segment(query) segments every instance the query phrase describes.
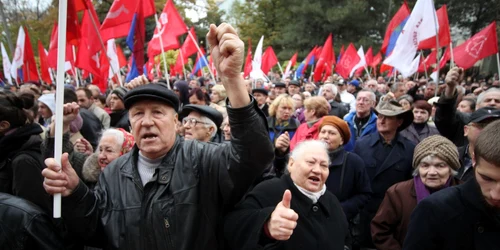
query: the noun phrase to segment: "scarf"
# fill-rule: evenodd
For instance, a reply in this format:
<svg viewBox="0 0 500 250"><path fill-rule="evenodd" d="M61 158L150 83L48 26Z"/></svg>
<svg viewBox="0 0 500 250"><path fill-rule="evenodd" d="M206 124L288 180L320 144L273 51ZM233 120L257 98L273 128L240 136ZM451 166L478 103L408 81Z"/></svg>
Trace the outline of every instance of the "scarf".
<svg viewBox="0 0 500 250"><path fill-rule="evenodd" d="M326 186L324 183L322 190L318 192L312 192L305 189L301 187L294 183L294 184L300 192L310 199L311 199L312 203L315 204L316 204L319 199L326 191Z"/></svg>
<svg viewBox="0 0 500 250"><path fill-rule="evenodd" d="M439 189L435 190L429 190L422 181L420 177L418 175L414 177L414 183L417 199L417 205L422 200L428 196L432 193L439 190L449 187L451 182L452 177L450 176L444 186Z"/></svg>

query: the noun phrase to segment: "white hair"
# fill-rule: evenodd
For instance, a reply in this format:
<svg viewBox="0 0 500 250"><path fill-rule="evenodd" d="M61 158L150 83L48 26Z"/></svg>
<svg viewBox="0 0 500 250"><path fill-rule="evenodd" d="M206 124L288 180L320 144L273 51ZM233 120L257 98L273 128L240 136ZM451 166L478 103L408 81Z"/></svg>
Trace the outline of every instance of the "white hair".
<svg viewBox="0 0 500 250"><path fill-rule="evenodd" d="M290 154L290 158L296 160L301 157L305 156L305 150L311 148L320 148L320 150L323 150L327 155L328 153L328 149L327 145L324 141L318 140L307 140L299 143ZM330 163L330 159L328 159L328 164Z"/></svg>
<svg viewBox="0 0 500 250"><path fill-rule="evenodd" d="M436 155L432 154L430 154L422 159L421 161L417 163L417 165L414 170L412 174L412 176L418 176L419 174L420 162L425 161L432 161L432 158L436 157L436 158L442 159ZM458 172L450 167L451 166L448 166L450 170L451 174L453 177L458 175Z"/></svg>
<svg viewBox="0 0 500 250"><path fill-rule="evenodd" d="M338 92L338 90L337 86L331 83L326 83L328 84L324 84L322 88L323 90L326 86L326 88L330 88L333 93L334 96L336 96Z"/></svg>
<svg viewBox="0 0 500 250"><path fill-rule="evenodd" d="M476 107L480 106L481 104L484 100L485 96L487 93L496 92L500 92L500 88L491 88L487 90L486 91L481 93L478 97L477 100Z"/></svg>
<svg viewBox="0 0 500 250"><path fill-rule="evenodd" d="M121 148L125 139L123 132L117 129L113 128L109 128L109 129L104 130L101 135L99 142L105 137L110 136L110 137L114 137L121 150ZM96 148L96 152L100 151L98 150L100 149Z"/></svg>
<svg viewBox="0 0 500 250"><path fill-rule="evenodd" d="M212 120L205 116L201 115L200 118L200 122L201 120L204 124L203 125L207 128L213 127L214 128L211 134L211 138L212 138L217 134L218 130L217 126L216 125Z"/></svg>

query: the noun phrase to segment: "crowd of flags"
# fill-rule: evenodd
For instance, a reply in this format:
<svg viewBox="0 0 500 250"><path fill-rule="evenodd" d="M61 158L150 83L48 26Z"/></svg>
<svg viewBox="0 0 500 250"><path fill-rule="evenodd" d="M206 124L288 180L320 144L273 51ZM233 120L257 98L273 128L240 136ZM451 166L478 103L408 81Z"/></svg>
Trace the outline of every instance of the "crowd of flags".
<svg viewBox="0 0 500 250"><path fill-rule="evenodd" d="M104 92L107 88L109 79L120 80L120 68L128 67L127 81L141 74L145 74L152 78L154 72L161 77L162 73L158 55L169 50L179 49L179 54L174 65L163 69L171 74L182 73L189 57L197 55L192 74L201 76L206 66L212 75L216 75L211 59L198 45L194 27L188 28L176 9L172 0L168 0L161 14L157 16L153 0L115 0L101 25L91 0L68 0L65 70L67 74L75 76L81 74L81 79L91 78ZM333 35L329 34L322 46L314 46L303 61L298 61L298 52L294 53L283 70L274 50L270 45L263 51L263 36L260 40L253 54L250 40L243 70L244 77L265 78L268 72L278 64L283 77L301 78L309 67L315 81L323 81L334 72L346 79L364 72L374 72L380 67L380 73L400 73L404 76L426 72L431 69L435 74L451 60L457 65L466 69L471 67L479 60L499 52L495 21L462 44L453 48L446 4L436 11L431 0L418 0L412 10L404 3L389 22L380 51L375 56L371 46L365 53L362 45L358 49L351 43L345 48L343 44L336 58L333 46ZM41 80L49 84L54 83L53 74L57 68L58 40L58 24L54 23L47 51L39 40L37 46L40 63L37 67L27 28L20 26L15 51L11 62L2 43L3 72L6 80L10 85L20 81ZM149 42L145 52L145 19L154 16L157 24L153 37ZM127 61L120 46L114 41L118 38L126 38L126 44L132 53ZM178 37L187 33L184 43L180 45ZM445 47L445 51L438 61L438 52ZM423 50L430 51L426 58L422 55ZM144 61L144 53L148 54L149 61ZM78 12L83 12L80 22Z"/></svg>

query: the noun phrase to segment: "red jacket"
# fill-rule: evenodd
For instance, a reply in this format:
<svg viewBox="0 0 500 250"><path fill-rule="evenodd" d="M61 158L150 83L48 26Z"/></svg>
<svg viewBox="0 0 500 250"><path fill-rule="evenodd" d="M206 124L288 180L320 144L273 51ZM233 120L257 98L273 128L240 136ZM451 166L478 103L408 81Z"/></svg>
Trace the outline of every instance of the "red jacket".
<svg viewBox="0 0 500 250"><path fill-rule="evenodd" d="M295 132L295 133L290 143L290 151L293 151L294 147L299 143L305 140L308 140L317 139L320 131L319 126L321 125L322 119L322 118L315 123L310 127L308 127L308 123L306 122L300 125Z"/></svg>

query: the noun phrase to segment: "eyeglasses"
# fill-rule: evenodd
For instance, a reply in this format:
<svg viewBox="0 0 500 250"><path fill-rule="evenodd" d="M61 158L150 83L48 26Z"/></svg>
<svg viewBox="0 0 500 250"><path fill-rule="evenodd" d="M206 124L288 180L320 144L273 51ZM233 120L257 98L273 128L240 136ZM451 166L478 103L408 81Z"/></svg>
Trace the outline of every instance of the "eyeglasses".
<svg viewBox="0 0 500 250"><path fill-rule="evenodd" d="M196 126L198 124L209 124L205 122L200 121L195 118L190 117L186 117L182 119L182 124L185 125L192 124L190 125Z"/></svg>

